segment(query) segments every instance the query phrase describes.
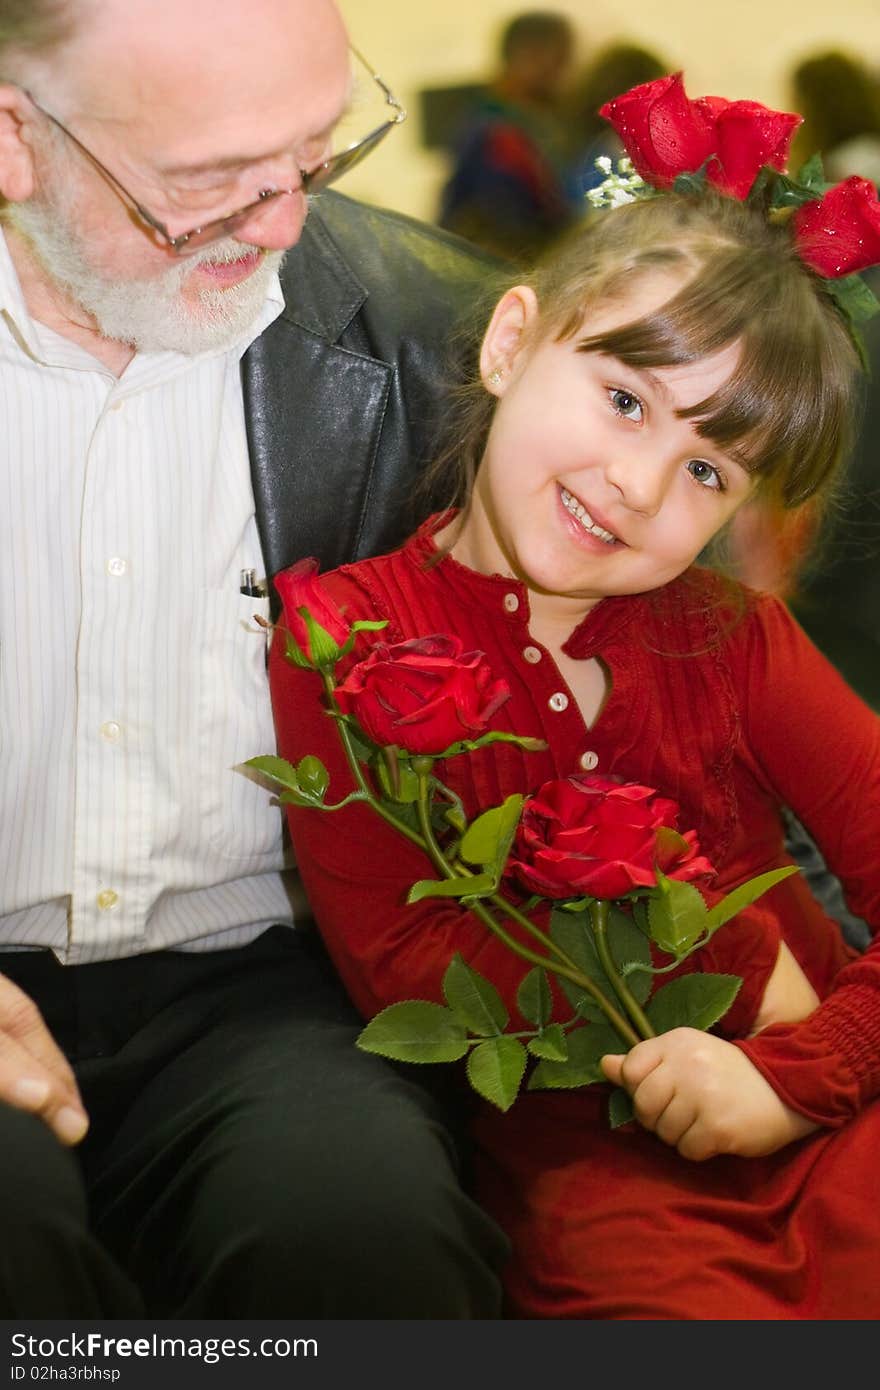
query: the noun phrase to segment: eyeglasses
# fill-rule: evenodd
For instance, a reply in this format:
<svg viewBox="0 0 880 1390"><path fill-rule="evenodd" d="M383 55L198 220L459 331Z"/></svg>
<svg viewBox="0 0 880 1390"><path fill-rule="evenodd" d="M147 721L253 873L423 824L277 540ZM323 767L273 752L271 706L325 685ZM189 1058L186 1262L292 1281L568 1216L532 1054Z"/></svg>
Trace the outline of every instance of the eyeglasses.
<svg viewBox="0 0 880 1390"><path fill-rule="evenodd" d="M84 154L149 229L156 233L169 248L178 254L196 250L234 233L257 211L276 198L291 195L298 191L313 194L323 190L357 165L381 142L391 129L405 121L407 112L380 76L369 65L356 48L352 51L367 70L381 91L386 104L394 113L364 137L328 158L312 170L300 170L299 188L264 188L256 199L232 212L175 236L129 192L114 174L59 120L36 101L29 91L22 89L32 104Z"/></svg>

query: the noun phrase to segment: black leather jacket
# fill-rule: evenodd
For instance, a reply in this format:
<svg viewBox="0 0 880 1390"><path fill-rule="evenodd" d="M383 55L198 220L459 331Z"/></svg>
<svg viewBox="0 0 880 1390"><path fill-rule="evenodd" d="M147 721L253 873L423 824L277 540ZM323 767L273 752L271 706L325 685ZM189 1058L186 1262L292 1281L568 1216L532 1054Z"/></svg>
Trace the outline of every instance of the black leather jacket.
<svg viewBox="0 0 880 1390"><path fill-rule="evenodd" d="M243 357L242 374L257 516L268 574L272 575L304 555L315 555L323 569L395 547L418 521L409 499L415 477L436 446L438 405L452 375L451 358L473 348L498 289L498 263L444 231L328 192L312 205L301 240L285 259L281 277L287 307ZM459 340L454 330L475 309L473 332Z"/></svg>

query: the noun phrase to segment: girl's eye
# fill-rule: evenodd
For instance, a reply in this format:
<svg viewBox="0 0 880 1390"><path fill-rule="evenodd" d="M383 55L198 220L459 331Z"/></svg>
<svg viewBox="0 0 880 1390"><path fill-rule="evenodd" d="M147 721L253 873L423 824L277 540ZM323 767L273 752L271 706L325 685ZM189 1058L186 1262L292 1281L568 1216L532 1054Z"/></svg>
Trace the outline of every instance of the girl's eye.
<svg viewBox="0 0 880 1390"><path fill-rule="evenodd" d="M725 487L724 481L720 473L714 466L703 460L695 459L689 461L687 465L688 470L696 482L710 489L724 491Z"/></svg>
<svg viewBox="0 0 880 1390"><path fill-rule="evenodd" d="M609 398L615 413L627 419L634 420L641 423L643 416L643 404L639 397L626 389L618 388L609 388Z"/></svg>

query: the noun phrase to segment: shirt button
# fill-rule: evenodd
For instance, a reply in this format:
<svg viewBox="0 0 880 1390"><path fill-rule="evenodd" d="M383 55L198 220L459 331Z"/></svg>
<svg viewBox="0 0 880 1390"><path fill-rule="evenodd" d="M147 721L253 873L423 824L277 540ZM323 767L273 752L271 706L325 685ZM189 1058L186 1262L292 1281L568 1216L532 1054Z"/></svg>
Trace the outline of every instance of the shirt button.
<svg viewBox="0 0 880 1390"><path fill-rule="evenodd" d="M557 692L550 697L548 703L550 708L556 712L562 712L568 708L569 700L566 694L562 692Z"/></svg>
<svg viewBox="0 0 880 1390"><path fill-rule="evenodd" d="M127 563L125 559L117 556L113 556L107 562L107 571L110 576L115 577L120 577L126 574L127 568Z"/></svg>
<svg viewBox="0 0 880 1390"><path fill-rule="evenodd" d="M598 766L599 758L595 751L589 750L582 754L579 761L582 769L586 771L592 771Z"/></svg>
<svg viewBox="0 0 880 1390"><path fill-rule="evenodd" d="M542 654L540 650L533 646L527 646L522 653L524 660L530 664L536 664L540 662L542 658Z"/></svg>
<svg viewBox="0 0 880 1390"><path fill-rule="evenodd" d="M519 607L519 598L515 593L511 592L504 595L503 604L506 611L510 613L516 612Z"/></svg>
<svg viewBox="0 0 880 1390"><path fill-rule="evenodd" d="M118 722L112 720L104 722L100 727L100 732L103 738L109 742L113 742L117 740L121 733L121 727Z"/></svg>
<svg viewBox="0 0 880 1390"><path fill-rule="evenodd" d="M99 910L103 912L109 911L117 906L119 899L118 893L111 889L105 889L98 893L96 899L96 903Z"/></svg>

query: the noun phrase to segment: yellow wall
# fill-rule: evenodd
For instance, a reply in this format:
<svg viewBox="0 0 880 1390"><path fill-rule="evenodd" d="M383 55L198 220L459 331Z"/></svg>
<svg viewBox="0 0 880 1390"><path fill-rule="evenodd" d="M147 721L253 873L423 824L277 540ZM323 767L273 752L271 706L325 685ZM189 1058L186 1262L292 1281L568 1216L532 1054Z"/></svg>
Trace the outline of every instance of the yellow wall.
<svg viewBox="0 0 880 1390"><path fill-rule="evenodd" d="M524 0L523 5L499 0L338 0L353 39L410 109L410 119L345 180L344 190L358 197L429 219L446 169L442 155L420 150L416 98L418 88L482 80L493 64L499 27L521 9L554 9L568 14L578 31L581 58L602 44L621 38L646 44L683 69L689 95L712 93L732 98L751 98L782 109L791 109L785 76L792 65L815 48L842 47L880 68L880 0L842 0L837 4L812 0L647 0L590 0L589 4L562 0Z"/></svg>

